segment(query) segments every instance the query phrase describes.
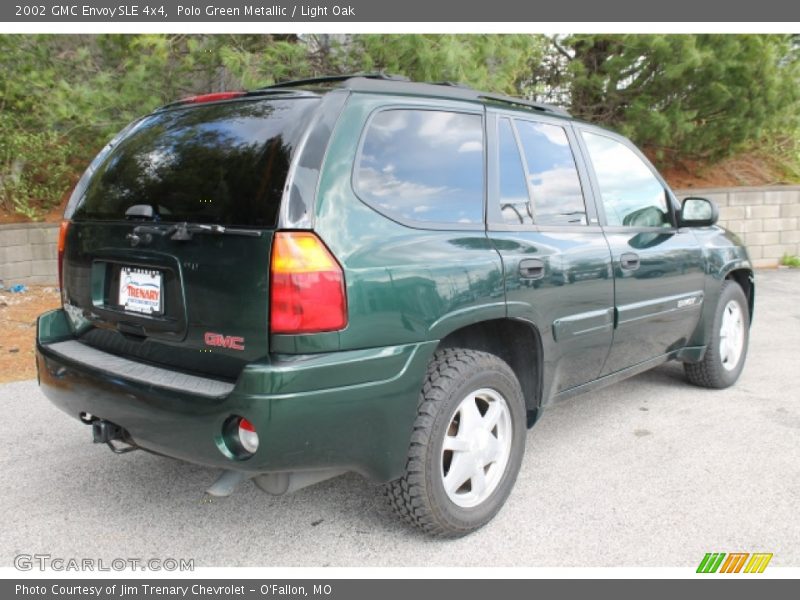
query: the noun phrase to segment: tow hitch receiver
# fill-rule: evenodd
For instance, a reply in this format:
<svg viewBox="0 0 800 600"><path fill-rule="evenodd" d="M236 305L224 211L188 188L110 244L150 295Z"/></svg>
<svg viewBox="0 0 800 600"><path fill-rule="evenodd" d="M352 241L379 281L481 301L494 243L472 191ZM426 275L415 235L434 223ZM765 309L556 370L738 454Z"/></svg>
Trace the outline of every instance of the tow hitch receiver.
<svg viewBox="0 0 800 600"><path fill-rule="evenodd" d="M139 449L136 445L130 442L127 432L119 426L109 421L97 418L90 415L81 415L81 420L92 426L93 443L106 443L114 453L119 454L130 452ZM121 447L113 444L114 441L119 441L127 445Z"/></svg>
<svg viewBox="0 0 800 600"><path fill-rule="evenodd" d="M114 440L122 439L122 428L109 421L97 419L91 423L92 427L93 441L95 443L108 443Z"/></svg>

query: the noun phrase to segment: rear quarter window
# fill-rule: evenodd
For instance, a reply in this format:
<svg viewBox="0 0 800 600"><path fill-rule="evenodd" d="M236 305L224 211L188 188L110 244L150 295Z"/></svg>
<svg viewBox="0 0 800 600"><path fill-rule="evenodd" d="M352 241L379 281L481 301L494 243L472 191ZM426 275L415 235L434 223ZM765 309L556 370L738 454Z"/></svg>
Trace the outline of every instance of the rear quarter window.
<svg viewBox="0 0 800 600"><path fill-rule="evenodd" d="M392 218L426 224L456 224L464 226L483 223L484 173L484 148L483 123L481 115L447 111L411 109L387 109L375 114L368 123L354 172L354 189L361 199Z"/></svg>
<svg viewBox="0 0 800 600"><path fill-rule="evenodd" d="M248 226L275 227L291 158L313 111L320 101L316 97L283 100L250 100L227 102L165 110L146 117L138 123L109 151L90 167L88 180L78 186L80 197L76 199L73 219L124 220L126 209L137 204L153 205L161 221L186 221Z"/></svg>

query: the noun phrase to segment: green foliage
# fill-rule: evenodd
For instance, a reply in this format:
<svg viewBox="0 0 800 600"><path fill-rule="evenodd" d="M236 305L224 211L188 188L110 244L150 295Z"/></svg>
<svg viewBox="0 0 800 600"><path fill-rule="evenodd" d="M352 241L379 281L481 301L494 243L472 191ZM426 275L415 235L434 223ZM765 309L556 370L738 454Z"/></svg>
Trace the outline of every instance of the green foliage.
<svg viewBox="0 0 800 600"><path fill-rule="evenodd" d="M523 82L530 78L532 67L541 60L544 49L544 40L540 36L522 35L368 35L354 36L351 46L343 51L346 71L355 72L383 71L393 74L405 75L416 81L447 81L465 84L477 88L519 95Z"/></svg>
<svg viewBox="0 0 800 600"><path fill-rule="evenodd" d="M765 147L777 161L786 181L795 182L800 182L800 126L782 128L778 125L774 131L770 131L765 137L762 143L762 147Z"/></svg>
<svg viewBox="0 0 800 600"><path fill-rule="evenodd" d="M713 159L726 155L779 129L797 128L800 63L791 35L626 35L575 35L552 40L554 51L560 53L558 85L569 88L572 111L579 117L614 128L656 151L658 157L665 161L676 156Z"/></svg>
<svg viewBox="0 0 800 600"><path fill-rule="evenodd" d="M0 197L1 203L12 208L16 212L32 219L38 217L38 212L31 200L36 200L45 205L50 206L58 203L69 184L73 170L68 163L68 155L65 147L59 143L58 136L50 132L37 132L19 131L9 127L6 115L0 115Z"/></svg>
<svg viewBox="0 0 800 600"><path fill-rule="evenodd" d="M784 254L780 262L781 265L793 268L800 268L800 256L793 256L788 254Z"/></svg>
<svg viewBox="0 0 800 600"><path fill-rule="evenodd" d="M34 218L60 202L85 166L110 137L134 118L186 95L232 89L253 89L286 79L350 72L386 71L421 81L451 81L498 92L541 97L569 106L576 115L619 130L650 148L662 164L684 157L715 158L742 148L760 148L776 159L791 180L800 180L799 63L793 37L780 35L573 35L549 39L539 35L148 35L4 35L0 41L0 207Z"/></svg>

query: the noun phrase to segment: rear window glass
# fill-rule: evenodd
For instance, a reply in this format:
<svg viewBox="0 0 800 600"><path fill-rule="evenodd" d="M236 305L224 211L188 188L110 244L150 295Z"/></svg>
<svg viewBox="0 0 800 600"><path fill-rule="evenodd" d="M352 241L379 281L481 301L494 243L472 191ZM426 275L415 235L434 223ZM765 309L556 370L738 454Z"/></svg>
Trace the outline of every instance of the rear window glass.
<svg viewBox="0 0 800 600"><path fill-rule="evenodd" d="M96 164L78 199L73 219L124 220L126 210L135 204L153 205L161 221L190 221L230 225L275 227L291 157L318 99L304 98L291 100L249 101L218 103L164 111L144 118Z"/></svg>
<svg viewBox="0 0 800 600"><path fill-rule="evenodd" d="M527 163L534 210L533 219L537 225L583 225L587 223L583 193L575 161L567 134L563 127L545 123L517 120L516 124Z"/></svg>
<svg viewBox="0 0 800 600"><path fill-rule="evenodd" d="M498 163L501 211L504 222L511 225L528 224L533 224L533 219L524 169L512 128L510 120L502 117L499 122L499 137L498 141L499 159Z"/></svg>
<svg viewBox="0 0 800 600"><path fill-rule="evenodd" d="M365 137L356 172L355 187L362 199L378 208L407 220L430 223L474 224L483 222L484 171L482 119L481 115L431 110L393 109L378 113L371 121Z"/></svg>

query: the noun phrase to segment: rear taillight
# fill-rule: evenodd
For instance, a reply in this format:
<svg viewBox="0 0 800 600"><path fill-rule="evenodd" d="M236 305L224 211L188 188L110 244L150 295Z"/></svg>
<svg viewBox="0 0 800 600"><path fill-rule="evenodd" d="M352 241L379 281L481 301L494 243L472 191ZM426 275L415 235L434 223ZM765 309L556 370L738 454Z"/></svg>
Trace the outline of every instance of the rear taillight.
<svg viewBox="0 0 800 600"><path fill-rule="evenodd" d="M58 267L58 277L59 287L62 292L62 298L63 296L63 264L66 240L67 235L70 222L69 220L63 220L60 225L57 247L58 259L57 265Z"/></svg>
<svg viewBox="0 0 800 600"><path fill-rule="evenodd" d="M289 334L310 333L340 330L347 326L347 306L343 271L339 264L321 240L312 232L276 232L273 242L271 265L270 306L270 332L277 334Z"/></svg>

